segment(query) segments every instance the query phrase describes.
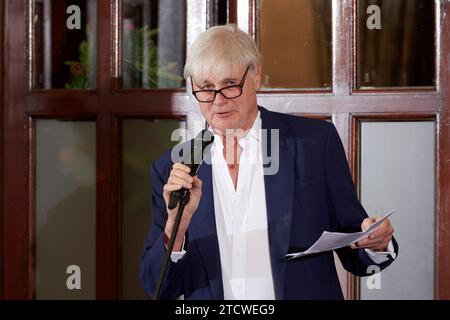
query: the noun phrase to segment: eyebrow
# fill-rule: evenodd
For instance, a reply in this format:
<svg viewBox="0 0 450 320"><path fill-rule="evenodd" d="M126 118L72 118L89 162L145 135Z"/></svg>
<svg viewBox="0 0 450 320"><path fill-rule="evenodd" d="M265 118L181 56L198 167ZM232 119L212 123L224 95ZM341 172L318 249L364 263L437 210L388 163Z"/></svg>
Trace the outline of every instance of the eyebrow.
<svg viewBox="0 0 450 320"><path fill-rule="evenodd" d="M221 84L225 84L225 83L233 81L234 82L239 82L239 79L235 78L226 78L219 83ZM213 85L213 83L208 80L204 80L200 86L201 87L202 87L206 85ZM196 82L197 86L199 85Z"/></svg>

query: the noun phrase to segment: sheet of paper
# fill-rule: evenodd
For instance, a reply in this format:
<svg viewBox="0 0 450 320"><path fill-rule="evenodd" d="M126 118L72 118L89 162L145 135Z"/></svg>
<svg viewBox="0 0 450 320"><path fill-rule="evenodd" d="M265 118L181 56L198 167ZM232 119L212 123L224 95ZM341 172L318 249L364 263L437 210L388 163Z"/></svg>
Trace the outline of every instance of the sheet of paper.
<svg viewBox="0 0 450 320"><path fill-rule="evenodd" d="M294 253L287 254L286 257L291 259L312 254L336 249L348 246L361 240L368 237L370 234L382 224L384 220L394 213L394 211L390 211L377 221L371 225L365 230L360 232L352 233L341 233L324 231L317 241L308 249L306 251Z"/></svg>

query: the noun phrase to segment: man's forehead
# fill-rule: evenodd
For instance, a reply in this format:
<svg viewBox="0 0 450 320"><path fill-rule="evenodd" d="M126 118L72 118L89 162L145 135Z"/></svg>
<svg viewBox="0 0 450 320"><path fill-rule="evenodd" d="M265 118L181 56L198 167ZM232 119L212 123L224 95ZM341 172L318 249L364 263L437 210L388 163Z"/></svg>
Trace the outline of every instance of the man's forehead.
<svg viewBox="0 0 450 320"><path fill-rule="evenodd" d="M232 80L238 81L240 79L236 76L228 75L230 76L217 77L213 76L207 77L200 81L203 83L224 83L229 81Z"/></svg>
<svg viewBox="0 0 450 320"><path fill-rule="evenodd" d="M243 73L245 70L243 67L238 66L234 67L230 67L226 69L224 68L210 68L202 70L201 74L195 80L202 83L223 83L232 80L239 81L242 77Z"/></svg>

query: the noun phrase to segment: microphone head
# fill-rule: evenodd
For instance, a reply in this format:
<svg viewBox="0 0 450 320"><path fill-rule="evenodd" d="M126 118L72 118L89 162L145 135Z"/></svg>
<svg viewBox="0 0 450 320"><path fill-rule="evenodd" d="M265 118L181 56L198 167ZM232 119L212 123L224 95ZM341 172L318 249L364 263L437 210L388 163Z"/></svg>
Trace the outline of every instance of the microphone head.
<svg viewBox="0 0 450 320"><path fill-rule="evenodd" d="M203 148L205 148L211 144L214 140L214 136L212 132L206 129L205 129L201 131L199 135L201 135L202 144Z"/></svg>
<svg viewBox="0 0 450 320"><path fill-rule="evenodd" d="M202 153L204 153L205 149L214 141L214 136L212 132L206 129L204 129L196 136L192 142L193 143L192 145L194 149L198 149L200 148L202 149Z"/></svg>
<svg viewBox="0 0 450 320"><path fill-rule="evenodd" d="M214 135L208 130L204 128L191 142L190 154L183 155L190 159L183 160L183 163L189 166L191 169L190 175L193 176L196 174L201 163L202 163L207 150L214 141ZM172 191L169 201L168 208L171 210L175 208L180 200L185 197L186 193L190 192L186 189L182 188L182 189L176 191Z"/></svg>
<svg viewBox="0 0 450 320"><path fill-rule="evenodd" d="M212 132L206 129L204 129L192 140L191 145L191 153L190 157L191 161L190 164L192 164L194 169L196 169L192 171L195 172L198 167L202 162L206 153L208 152L210 147L214 140L214 136Z"/></svg>

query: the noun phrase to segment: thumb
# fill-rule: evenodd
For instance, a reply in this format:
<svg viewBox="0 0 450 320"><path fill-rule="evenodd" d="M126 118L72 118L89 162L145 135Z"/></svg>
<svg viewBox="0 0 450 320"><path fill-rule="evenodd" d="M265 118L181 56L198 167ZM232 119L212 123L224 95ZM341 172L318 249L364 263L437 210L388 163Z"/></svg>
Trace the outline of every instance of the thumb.
<svg viewBox="0 0 450 320"><path fill-rule="evenodd" d="M369 218L364 219L361 225L361 229L363 230L367 229L370 225L376 222L376 218L372 217L367 217Z"/></svg>
<svg viewBox="0 0 450 320"><path fill-rule="evenodd" d="M198 176L194 176L193 179L193 188L196 189L201 189L202 185L202 181Z"/></svg>

